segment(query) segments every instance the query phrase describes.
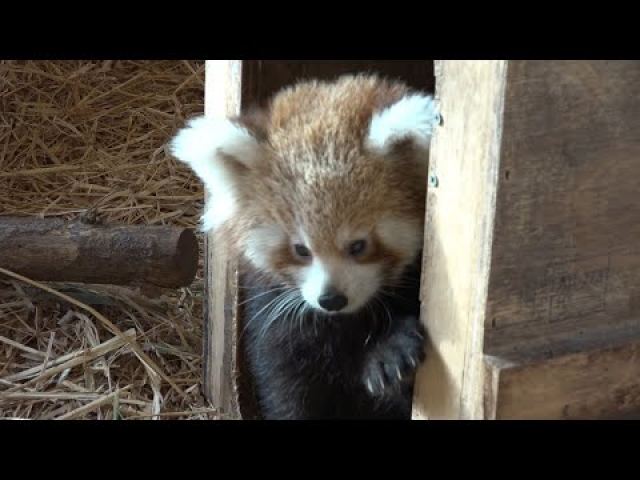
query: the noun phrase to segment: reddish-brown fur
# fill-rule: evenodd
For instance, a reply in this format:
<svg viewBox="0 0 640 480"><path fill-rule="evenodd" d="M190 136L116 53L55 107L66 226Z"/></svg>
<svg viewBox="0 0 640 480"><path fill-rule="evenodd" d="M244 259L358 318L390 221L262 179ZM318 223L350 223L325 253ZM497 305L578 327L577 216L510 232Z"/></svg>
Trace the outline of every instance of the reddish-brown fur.
<svg viewBox="0 0 640 480"><path fill-rule="evenodd" d="M415 222L420 229L423 217L426 171L416 159L411 143L401 141L391 153L384 155L366 149L365 140L372 115L396 102L409 92L404 85L370 76L344 77L335 83L313 81L296 85L276 95L265 112L256 112L236 120L250 130L261 141L262 149L259 161L249 167L235 165L238 212L219 232L223 239L242 250L251 228L263 224L279 225L292 238L296 236L299 227L303 226L309 238L313 238L313 254L337 256L344 254L344 245L336 244L336 232L345 227L371 232L374 239L373 251L362 258L360 262L376 262L383 259L394 264L409 260L404 252L392 251L375 236L375 226L383 215ZM274 274L298 263L286 244L273 253L271 261Z"/></svg>

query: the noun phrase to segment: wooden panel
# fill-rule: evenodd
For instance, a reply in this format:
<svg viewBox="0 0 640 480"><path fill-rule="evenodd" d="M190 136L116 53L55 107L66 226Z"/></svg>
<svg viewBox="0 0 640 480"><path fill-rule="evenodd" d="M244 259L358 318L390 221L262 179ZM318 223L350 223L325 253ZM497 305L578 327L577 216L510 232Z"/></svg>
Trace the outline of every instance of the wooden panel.
<svg viewBox="0 0 640 480"><path fill-rule="evenodd" d="M427 198L422 291L422 317L428 331L429 343L426 362L417 374L414 404L414 418L482 418L482 352L486 293L488 283L495 201L499 164L499 152L506 66L506 61L443 61L436 64L436 90L444 125L436 130L431 146L430 175L438 177L437 187L430 186Z"/></svg>
<svg viewBox="0 0 640 480"><path fill-rule="evenodd" d="M205 244L204 361L203 387L205 396L215 408L219 408L227 417L238 417L238 411L234 380L234 373L236 369L236 344L235 340L237 301L237 286L235 261L229 257L225 244L214 242L214 236L210 234L205 238ZM240 113L242 62L238 60L207 60L206 65L205 94L205 115L235 115Z"/></svg>
<svg viewBox="0 0 640 480"><path fill-rule="evenodd" d="M572 352L580 349L574 340L578 332L600 329L603 336L617 324L640 316L640 61L514 61L509 63L504 116L500 183L497 204L487 319L486 348L488 353L499 355L528 348L542 348L548 342L570 346Z"/></svg>
<svg viewBox="0 0 640 480"><path fill-rule="evenodd" d="M488 357L486 361L487 387L485 399L486 417L490 419L611 419L637 414L640 410L640 328L636 325L615 338L609 338L597 348L585 348L581 351L566 355L524 363L517 361Z"/></svg>
<svg viewBox="0 0 640 480"><path fill-rule="evenodd" d="M514 61L504 62L443 62L436 81L445 125L434 134L430 172L438 177L438 186L428 192L423 283L423 316L430 334L431 350L416 383L416 418L591 418L618 417L640 411L639 353L640 337L640 101L640 61Z"/></svg>

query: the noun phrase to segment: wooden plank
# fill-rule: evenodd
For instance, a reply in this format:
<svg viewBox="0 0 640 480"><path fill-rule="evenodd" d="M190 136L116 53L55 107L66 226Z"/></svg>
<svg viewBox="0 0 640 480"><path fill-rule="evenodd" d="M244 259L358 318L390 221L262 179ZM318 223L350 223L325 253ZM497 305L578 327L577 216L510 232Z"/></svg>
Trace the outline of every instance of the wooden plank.
<svg viewBox="0 0 640 480"><path fill-rule="evenodd" d="M435 131L431 146L430 177L437 177L437 188L431 183L427 197L422 290L422 317L429 336L427 359L417 374L414 403L414 418L482 418L483 378L482 353L486 295L488 285L496 191L498 180L503 102L507 61L443 61L436 64L436 92L443 120L443 126Z"/></svg>
<svg viewBox="0 0 640 480"><path fill-rule="evenodd" d="M552 358L524 361L491 357L485 359L487 386L485 393L486 419L521 419L525 420L564 419L614 419L640 413L640 328L637 321L635 326L616 339L608 339L595 348L585 348L581 351Z"/></svg>
<svg viewBox="0 0 640 480"><path fill-rule="evenodd" d="M485 352L493 356L508 358L515 357L522 359L549 358L578 352L603 346L610 342L616 342L618 338L624 338L628 331L636 326L638 319L613 319L604 312L584 318L578 318L556 323L541 323L531 322L510 326L501 331L499 335L485 336Z"/></svg>
<svg viewBox="0 0 640 480"><path fill-rule="evenodd" d="M581 350L575 333L599 330L605 335L619 323L640 317L640 140L640 61L595 61L514 61L509 64L504 115L502 155L489 292L486 340L486 353L498 355L543 345L548 342L566 345L554 355Z"/></svg>
<svg viewBox="0 0 640 480"><path fill-rule="evenodd" d="M640 61L512 61L498 62L500 75L485 76L490 62L442 62L436 80L445 125L436 132L432 145L431 174L439 177L439 186L428 193L423 282L423 317L430 335L430 355L419 373L416 386L416 418L596 418L625 415L639 409L636 360L640 313L640 148ZM487 362L476 361L485 353Z"/></svg>
<svg viewBox="0 0 640 480"><path fill-rule="evenodd" d="M228 254L226 245L214 242L214 234L208 234L205 240L204 355L203 390L206 398L228 418L237 418L239 414L235 396L234 375L236 368L236 344L235 340L237 303L236 262ZM242 60L207 60L205 80L205 115L237 115L241 110Z"/></svg>

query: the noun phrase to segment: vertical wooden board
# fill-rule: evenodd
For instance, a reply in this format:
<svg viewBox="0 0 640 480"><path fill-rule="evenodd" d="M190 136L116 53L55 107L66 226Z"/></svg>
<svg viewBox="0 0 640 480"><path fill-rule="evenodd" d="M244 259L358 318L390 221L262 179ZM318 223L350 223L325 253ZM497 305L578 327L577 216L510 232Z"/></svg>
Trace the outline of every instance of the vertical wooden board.
<svg viewBox="0 0 640 480"><path fill-rule="evenodd" d="M208 234L205 240L205 281L204 358L203 389L208 400L228 418L239 417L239 411L235 391L234 378L236 367L236 343L235 339L237 304L237 292L236 265L234 259L230 258L225 245L215 241L213 234ZM242 60L207 60L206 65L205 92L205 115L237 115L241 110Z"/></svg>
<svg viewBox="0 0 640 480"><path fill-rule="evenodd" d="M487 349L488 353L512 350L550 338L570 335L581 329L598 328L640 317L640 122L640 61L597 61L510 61L506 93L501 166L489 294L489 313L487 319Z"/></svg>
<svg viewBox="0 0 640 480"><path fill-rule="evenodd" d="M504 89L507 61L443 61L436 64L436 92L444 124L435 131L431 146L430 177L437 177L437 186L430 184L427 199L422 286L422 317L429 336L427 359L417 374L414 402L414 418L444 419L481 418L483 414L482 352L486 294L488 282L495 201L498 174Z"/></svg>

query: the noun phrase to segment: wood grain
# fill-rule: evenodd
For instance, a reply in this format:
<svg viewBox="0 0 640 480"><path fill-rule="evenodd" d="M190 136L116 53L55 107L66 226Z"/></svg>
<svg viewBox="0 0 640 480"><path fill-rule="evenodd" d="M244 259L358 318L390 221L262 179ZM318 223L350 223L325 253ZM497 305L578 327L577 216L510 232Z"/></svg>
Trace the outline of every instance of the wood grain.
<svg viewBox="0 0 640 480"><path fill-rule="evenodd" d="M486 137L473 147L474 138L480 138L472 116L496 109L478 104L453 125L451 112L444 111L444 126L434 138L434 168L438 171L445 160L460 168L456 177L464 182L467 175L487 175L481 153L487 144L497 145L495 223L475 219L478 207L467 201L478 201L476 188L459 189L445 200L442 186L429 195L426 247L430 253L424 266L425 298L424 318L431 331L434 355L424 369L432 378L417 390L419 398L433 396L428 406L432 412L439 398L444 418L605 418L625 416L640 411L639 352L640 333L640 91L640 61L509 61L506 68L501 135L497 144ZM438 76L443 100L451 87L462 82L465 73L458 70L454 77ZM474 95L483 96L482 83L476 80L466 86ZM477 221L493 231L492 235L478 234ZM476 253L490 248L490 255L462 253L469 247ZM474 147L475 151L461 168L465 152ZM482 369L472 360L483 352ZM445 137L453 145L448 151L442 147ZM458 233L440 241L445 231ZM463 261L469 270L454 267ZM461 287L473 281L472 291ZM459 103L465 105L465 95L458 96Z"/></svg>
<svg viewBox="0 0 640 480"><path fill-rule="evenodd" d="M428 187L421 300L422 304L422 318L429 336L427 360L417 374L414 403L414 418L445 419L482 418L483 379L482 358L486 303L492 240L494 211L499 169L502 115L506 69L506 61L441 61L436 64L436 92L444 125L436 130L431 144L430 175L438 178L437 187Z"/></svg>
<svg viewBox="0 0 640 480"><path fill-rule="evenodd" d="M234 375L236 368L236 344L235 340L237 301L236 261L229 255L227 246L222 242L216 242L214 234L208 234L205 240L204 364L203 381L203 392L214 408L218 408L228 418L239 418L237 402ZM242 60L207 60L206 64L205 85L205 115L237 115L241 109Z"/></svg>
<svg viewBox="0 0 640 480"><path fill-rule="evenodd" d="M10 217L0 217L0 266L37 281L76 282L83 283L125 285L145 285L168 288L186 287L194 280L198 265L198 245L194 232L190 229L168 226L121 225L95 225L78 221L68 222L58 218Z"/></svg>
<svg viewBox="0 0 640 480"><path fill-rule="evenodd" d="M510 61L506 90L500 182L497 204L487 319L487 353L521 350L525 345L540 344L544 338L564 336L567 340L578 331L606 326L613 329L616 323L640 317L640 150L640 61Z"/></svg>
<svg viewBox="0 0 640 480"><path fill-rule="evenodd" d="M640 329L637 324L625 329L624 334L600 340L595 347L585 346L580 350L566 355L557 355L551 358L533 360L507 359L491 357L485 358L488 379L485 401L487 419L555 420L564 419L615 419L640 413Z"/></svg>

